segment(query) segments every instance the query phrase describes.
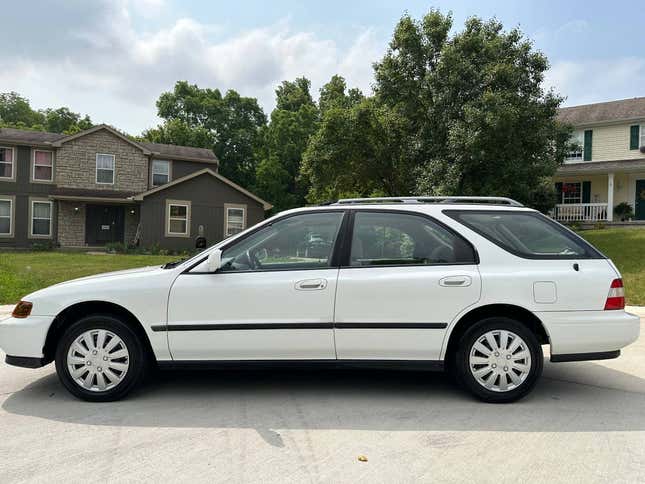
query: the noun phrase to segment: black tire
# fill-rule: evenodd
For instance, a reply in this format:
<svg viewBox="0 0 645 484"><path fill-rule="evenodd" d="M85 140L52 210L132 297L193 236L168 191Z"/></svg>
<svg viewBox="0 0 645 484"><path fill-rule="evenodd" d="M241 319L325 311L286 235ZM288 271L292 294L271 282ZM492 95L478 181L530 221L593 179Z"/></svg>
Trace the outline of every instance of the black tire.
<svg viewBox="0 0 645 484"><path fill-rule="evenodd" d="M105 314L93 314L85 317L70 325L59 340L56 350L55 363L58 376L61 382L71 394L83 400L95 402L102 402L113 401L121 399L138 386L143 380L147 371L148 359L143 344L131 327L113 315ZM91 391L79 385L71 375L67 363L67 357L70 347L76 340L80 336L88 330L107 330L120 338L126 347L129 354L127 371L120 382L113 387L102 391Z"/></svg>
<svg viewBox="0 0 645 484"><path fill-rule="evenodd" d="M491 317L479 321L470 327L461 338L455 355L454 364L455 373L459 382L478 399L490 403L508 403L519 400L528 394L535 386L543 370L543 354L541 346L533 332L528 328L517 321L506 317ZM514 333L524 341L531 357L531 364L528 373L523 381L515 387L506 391L493 391L479 383L471 371L469 359L472 348L479 339L487 333L495 330L505 330ZM506 382L510 382L510 377L504 377Z"/></svg>

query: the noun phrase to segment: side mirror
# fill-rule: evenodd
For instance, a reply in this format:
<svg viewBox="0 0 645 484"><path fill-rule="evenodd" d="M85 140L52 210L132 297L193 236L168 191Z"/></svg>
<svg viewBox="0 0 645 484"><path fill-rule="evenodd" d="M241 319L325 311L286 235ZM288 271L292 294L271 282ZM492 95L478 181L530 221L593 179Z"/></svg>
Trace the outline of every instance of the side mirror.
<svg viewBox="0 0 645 484"><path fill-rule="evenodd" d="M210 272L215 272L221 267L221 263L222 251L219 249L215 249L210 252L208 259L208 268Z"/></svg>

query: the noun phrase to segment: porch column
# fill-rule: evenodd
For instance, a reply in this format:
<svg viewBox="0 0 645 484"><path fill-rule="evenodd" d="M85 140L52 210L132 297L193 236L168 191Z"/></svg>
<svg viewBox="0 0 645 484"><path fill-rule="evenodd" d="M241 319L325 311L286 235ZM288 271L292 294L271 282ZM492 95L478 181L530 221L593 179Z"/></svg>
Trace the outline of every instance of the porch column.
<svg viewBox="0 0 645 484"><path fill-rule="evenodd" d="M613 219L614 195L614 173L608 173L608 181L607 206L608 204L607 211L607 220L612 223Z"/></svg>

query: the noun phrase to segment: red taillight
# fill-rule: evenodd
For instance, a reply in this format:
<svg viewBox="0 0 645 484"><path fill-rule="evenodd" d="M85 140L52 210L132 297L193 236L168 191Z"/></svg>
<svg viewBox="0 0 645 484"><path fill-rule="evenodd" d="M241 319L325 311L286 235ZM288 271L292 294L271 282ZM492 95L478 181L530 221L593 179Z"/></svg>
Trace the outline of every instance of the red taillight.
<svg viewBox="0 0 645 484"><path fill-rule="evenodd" d="M12 317L17 318L25 318L29 316L31 312L32 308L32 303L27 301L20 301L15 307L12 314Z"/></svg>
<svg viewBox="0 0 645 484"><path fill-rule="evenodd" d="M619 310L624 309L625 305L624 288L622 279L614 279L611 284L610 288L604 309L607 310Z"/></svg>

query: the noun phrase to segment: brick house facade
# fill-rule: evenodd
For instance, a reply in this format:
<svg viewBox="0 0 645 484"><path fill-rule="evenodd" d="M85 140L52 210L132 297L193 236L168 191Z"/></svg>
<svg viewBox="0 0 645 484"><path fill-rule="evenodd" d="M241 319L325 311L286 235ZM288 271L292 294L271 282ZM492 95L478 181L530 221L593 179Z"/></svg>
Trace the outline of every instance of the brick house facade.
<svg viewBox="0 0 645 484"><path fill-rule="evenodd" d="M271 205L217 173L219 162L211 150L154 143L134 141L108 126L101 125L70 136L5 128L0 129L0 247L29 247L36 243L49 243L63 247L94 247L117 241L129 245L154 245L164 248L181 250L195 247L196 237L202 237L211 244L260 221Z"/></svg>

